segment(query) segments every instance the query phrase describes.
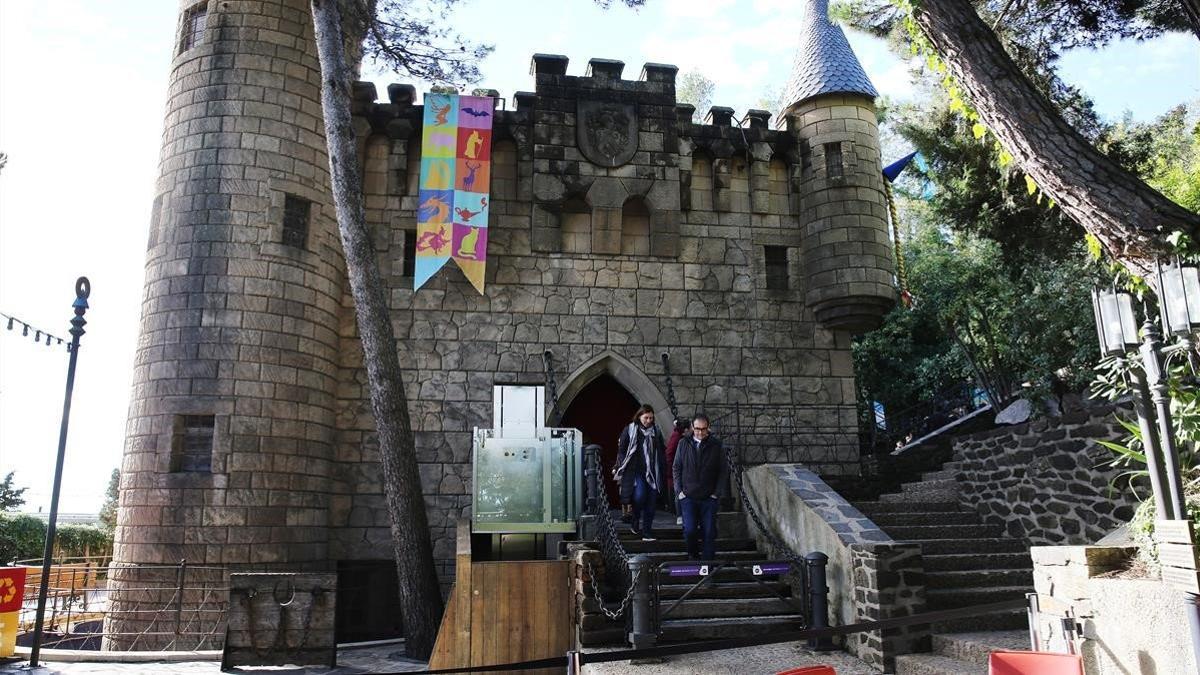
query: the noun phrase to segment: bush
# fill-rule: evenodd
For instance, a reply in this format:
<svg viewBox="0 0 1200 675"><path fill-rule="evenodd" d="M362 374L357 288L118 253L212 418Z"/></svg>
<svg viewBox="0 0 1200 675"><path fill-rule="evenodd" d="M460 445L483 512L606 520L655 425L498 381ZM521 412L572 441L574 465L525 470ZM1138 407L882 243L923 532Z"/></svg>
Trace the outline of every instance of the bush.
<svg viewBox="0 0 1200 675"><path fill-rule="evenodd" d="M44 550L47 523L31 515L0 514L0 564L14 560L41 559ZM106 555L112 552L113 534L101 528L89 525L62 525L57 528L55 558Z"/></svg>

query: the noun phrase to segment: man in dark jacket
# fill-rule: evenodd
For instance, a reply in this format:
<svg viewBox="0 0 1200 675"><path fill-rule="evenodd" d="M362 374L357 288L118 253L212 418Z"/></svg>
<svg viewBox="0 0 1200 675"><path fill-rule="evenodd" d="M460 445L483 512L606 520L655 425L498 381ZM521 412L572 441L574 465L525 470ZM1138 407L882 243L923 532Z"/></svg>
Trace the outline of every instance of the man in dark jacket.
<svg viewBox="0 0 1200 675"><path fill-rule="evenodd" d="M682 513L684 533L690 559L714 560L717 533L716 520L720 497L727 491L728 473L724 450L720 440L712 436L708 418L701 413L693 417L691 428L691 437L685 437L679 442L672 467L673 480ZM703 555L698 539L703 535Z"/></svg>

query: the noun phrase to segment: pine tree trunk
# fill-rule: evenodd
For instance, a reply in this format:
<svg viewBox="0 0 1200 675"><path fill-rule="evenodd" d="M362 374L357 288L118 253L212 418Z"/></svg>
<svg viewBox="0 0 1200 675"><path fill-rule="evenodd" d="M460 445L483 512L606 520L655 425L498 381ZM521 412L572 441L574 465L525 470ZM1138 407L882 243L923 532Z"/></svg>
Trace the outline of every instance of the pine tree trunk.
<svg viewBox="0 0 1200 675"><path fill-rule="evenodd" d="M1200 38L1200 0L1182 0L1185 17L1188 25L1196 37Z"/></svg>
<svg viewBox="0 0 1200 675"><path fill-rule="evenodd" d="M1100 240L1111 254L1138 271L1148 270L1148 264L1168 251L1165 234L1179 229L1200 242L1200 215L1178 206L1096 149L1065 121L1050 102L1017 67L994 34L979 17L968 0L923 0L914 3L913 18L967 95L984 122L1037 185L1060 206L1063 212Z"/></svg>
<svg viewBox="0 0 1200 675"><path fill-rule="evenodd" d="M355 140L350 112L349 69L345 54L339 0L311 0L322 80L322 103L334 201L363 350L373 412L378 431L383 484L389 515L399 582L399 599L406 636L406 651L410 657L427 659L432 651L442 613L442 602L417 464L413 437L391 321L373 244L366 227Z"/></svg>

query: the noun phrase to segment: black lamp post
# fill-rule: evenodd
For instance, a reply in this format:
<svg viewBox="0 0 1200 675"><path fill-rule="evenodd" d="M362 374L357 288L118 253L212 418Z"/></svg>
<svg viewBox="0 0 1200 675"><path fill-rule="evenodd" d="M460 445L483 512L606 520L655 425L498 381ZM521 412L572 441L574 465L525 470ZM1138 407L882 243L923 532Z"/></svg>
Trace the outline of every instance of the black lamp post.
<svg viewBox="0 0 1200 675"><path fill-rule="evenodd" d="M1184 604L1189 622L1194 659L1200 665L1200 599L1191 529L1183 491L1179 458L1171 415L1168 380L1170 358L1183 351L1195 376L1197 372L1196 342L1193 335L1200 326L1200 269L1176 262L1166 268L1156 266L1155 282L1164 330L1180 337L1179 343L1164 349L1162 336L1148 311L1138 340L1132 295L1112 289L1093 289L1093 304L1101 350L1104 355L1125 358L1136 348L1140 353L1140 359L1130 359L1130 372L1133 378L1133 400L1139 423L1156 509L1156 532L1167 531L1169 536L1178 538L1171 543L1160 537L1160 552L1182 545L1189 550L1180 557L1192 560L1191 570L1172 570L1171 579L1184 589ZM1164 565L1164 582L1169 568Z"/></svg>

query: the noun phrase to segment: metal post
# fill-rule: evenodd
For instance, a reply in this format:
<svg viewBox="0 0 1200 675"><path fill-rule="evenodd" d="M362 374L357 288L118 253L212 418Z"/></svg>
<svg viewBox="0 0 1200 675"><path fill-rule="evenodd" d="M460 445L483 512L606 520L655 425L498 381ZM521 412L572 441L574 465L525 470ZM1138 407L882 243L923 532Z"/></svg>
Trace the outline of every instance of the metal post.
<svg viewBox="0 0 1200 675"><path fill-rule="evenodd" d="M1152 494L1155 503L1156 517L1160 520L1172 519L1172 505L1168 502L1164 488L1166 481L1163 470L1162 453L1154 410L1150 407L1151 397L1144 370L1135 365L1130 369L1134 382L1132 398L1143 440L1143 448L1146 459Z"/></svg>
<svg viewBox="0 0 1200 675"><path fill-rule="evenodd" d="M650 584L650 576L652 561L648 555L641 554L630 557L628 567L634 588L630 606L632 625L628 640L635 650L655 646L657 636L654 630L652 616L652 602Z"/></svg>
<svg viewBox="0 0 1200 675"><path fill-rule="evenodd" d="M597 538L597 519L600 513L600 509L608 509L600 481L604 479L600 474L601 470L600 453L601 447L595 444L590 444L584 447L584 486L585 492L584 513L580 515L580 526L582 539L589 540Z"/></svg>
<svg viewBox="0 0 1200 675"><path fill-rule="evenodd" d="M827 555L818 551L809 553L805 557L807 572L809 600L809 627L813 629L829 628L828 613L828 588L826 575ZM836 649L829 637L809 639L809 648L816 651L832 651Z"/></svg>
<svg viewBox="0 0 1200 675"><path fill-rule="evenodd" d="M73 388L81 337L85 332L86 321L83 317L88 307L87 299L90 294L90 281L85 277L79 277L75 284L76 298L72 304L75 316L70 321L72 338L66 384L50 510L48 520L33 638L30 655L30 668L38 667L48 589L56 529L56 524Z"/></svg>
<svg viewBox="0 0 1200 675"><path fill-rule="evenodd" d="M177 642L180 635L182 620L183 599L185 588L186 566L186 559L181 559L179 565L177 576L177 589L175 605L175 622L174 631Z"/></svg>
<svg viewBox="0 0 1200 675"><path fill-rule="evenodd" d="M1027 604L1028 602L1027 611L1028 626L1031 645L1031 650L1035 652L1040 651L1039 625L1040 617L1040 606L1038 594L1036 592L1026 593Z"/></svg>
<svg viewBox="0 0 1200 675"><path fill-rule="evenodd" d="M1185 519L1187 511L1185 506L1178 453L1175 441L1170 406L1169 390L1166 373L1161 356L1161 335L1153 321L1147 319L1143 326L1144 341L1141 350L1142 358L1157 416L1160 447L1164 461L1165 475L1170 499L1168 512L1173 514L1170 519ZM1163 500L1167 496L1159 494L1159 498Z"/></svg>

